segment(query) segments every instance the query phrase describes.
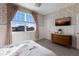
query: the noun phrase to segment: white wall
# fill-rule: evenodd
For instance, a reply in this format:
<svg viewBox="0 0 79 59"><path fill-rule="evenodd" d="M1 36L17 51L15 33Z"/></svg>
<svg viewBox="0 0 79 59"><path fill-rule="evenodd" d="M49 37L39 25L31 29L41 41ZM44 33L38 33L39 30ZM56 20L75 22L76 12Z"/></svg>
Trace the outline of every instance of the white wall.
<svg viewBox="0 0 79 59"><path fill-rule="evenodd" d="M73 26L74 22L72 25L68 26L55 26L55 19L56 19L58 18L54 18L52 13L51 15L49 15L45 17L45 21L44 25L45 23L45 28L44 28L46 32L44 32L45 34L44 33L45 38L46 38L50 40L51 40L51 33L53 33L57 32L58 29L62 29L63 30L63 34L70 35L74 36L73 37L72 44L73 42L72 46L75 47L77 46L75 46L76 44L76 40L74 39L75 35L74 37L75 34L74 29L74 24ZM61 18L61 17L60 16L60 18ZM72 20L73 22L73 19Z"/></svg>
<svg viewBox="0 0 79 59"><path fill-rule="evenodd" d="M47 15L44 20L45 21L44 25L45 23L44 27L45 31L44 29L45 33L44 31L45 34L43 36L47 39L51 40L51 33L55 33L58 29L62 29L63 30L63 34L70 35L72 35L73 38L72 41L73 44L71 45L74 47L76 47L76 43L75 34L74 28L75 30L74 25L75 27L74 22L73 19L74 20L73 18L71 22L73 23L71 26L55 26L55 19L58 19L52 16L54 16L53 14ZM61 18L61 17L60 16L60 18ZM73 22L72 22L72 21L73 21Z"/></svg>
<svg viewBox="0 0 79 59"><path fill-rule="evenodd" d="M42 35L43 37L48 39L51 40L51 33L55 33L58 29L62 29L63 30L63 34L72 35L72 39L73 37L72 42L72 47L76 48L76 40L75 36L76 38L75 32L76 20L76 16L79 12L79 4L75 4L75 5L70 6L57 11L53 12L50 14L49 14L44 17L44 27L43 25L44 29L44 31L43 29L44 33L43 31L44 35ZM59 18L63 18L64 17L72 17L71 24L70 26L55 26L55 20Z"/></svg>
<svg viewBox="0 0 79 59"><path fill-rule="evenodd" d="M35 40L33 41L37 40L35 38L35 32L12 32L12 41L13 45L15 43L17 43L28 40Z"/></svg>

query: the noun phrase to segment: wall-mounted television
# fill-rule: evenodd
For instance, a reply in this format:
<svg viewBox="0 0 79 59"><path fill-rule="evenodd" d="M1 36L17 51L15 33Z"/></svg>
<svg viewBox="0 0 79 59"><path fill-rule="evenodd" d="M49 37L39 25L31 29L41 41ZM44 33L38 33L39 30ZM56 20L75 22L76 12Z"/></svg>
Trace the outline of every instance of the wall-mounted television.
<svg viewBox="0 0 79 59"><path fill-rule="evenodd" d="M63 17L65 18L60 18L55 20L55 26L67 26L71 25L71 17Z"/></svg>

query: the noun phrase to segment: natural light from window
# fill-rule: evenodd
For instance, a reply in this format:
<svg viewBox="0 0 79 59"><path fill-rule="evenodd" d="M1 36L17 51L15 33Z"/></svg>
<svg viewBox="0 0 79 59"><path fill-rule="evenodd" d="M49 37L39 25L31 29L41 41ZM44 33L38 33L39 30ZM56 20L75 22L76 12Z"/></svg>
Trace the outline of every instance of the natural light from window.
<svg viewBox="0 0 79 59"><path fill-rule="evenodd" d="M18 31L16 32L21 31L35 31L36 29L36 25L33 17L32 14L19 11L17 11L11 23L12 25L11 24L12 28L12 31Z"/></svg>

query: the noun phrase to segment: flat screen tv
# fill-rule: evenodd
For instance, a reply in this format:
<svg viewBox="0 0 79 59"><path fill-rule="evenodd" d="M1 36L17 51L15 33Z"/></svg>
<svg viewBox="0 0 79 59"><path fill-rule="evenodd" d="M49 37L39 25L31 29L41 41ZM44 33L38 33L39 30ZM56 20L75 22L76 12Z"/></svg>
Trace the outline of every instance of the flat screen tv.
<svg viewBox="0 0 79 59"><path fill-rule="evenodd" d="M65 18L60 18L55 20L55 26L67 26L71 25L71 17L63 17Z"/></svg>

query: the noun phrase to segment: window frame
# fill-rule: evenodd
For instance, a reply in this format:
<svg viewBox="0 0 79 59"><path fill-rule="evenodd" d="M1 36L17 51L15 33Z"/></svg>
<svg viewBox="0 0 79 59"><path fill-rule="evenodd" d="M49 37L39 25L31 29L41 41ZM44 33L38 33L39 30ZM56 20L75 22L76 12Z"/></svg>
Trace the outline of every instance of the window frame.
<svg viewBox="0 0 79 59"><path fill-rule="evenodd" d="M18 25L20 26L24 26L24 31L11 31L14 32L35 32L36 30L36 24L34 19L32 15L33 14L25 13L23 12L18 10L16 13L19 12L24 13L25 16L23 17L25 17L23 22L27 23L23 25ZM34 30L30 31L27 31L26 27L28 23L32 23L30 24L34 23L35 26L33 26ZM28 15L32 16L32 20L35 22L28 22L27 19L27 15ZM12 22L17 22L18 23L22 21L19 21L18 22L15 20L13 21L12 19L11 24L12 25ZM12 27L14 26L10 26ZM16 14L15 13L15 15L16 15ZM15 16L14 15L14 17L15 17Z"/></svg>

